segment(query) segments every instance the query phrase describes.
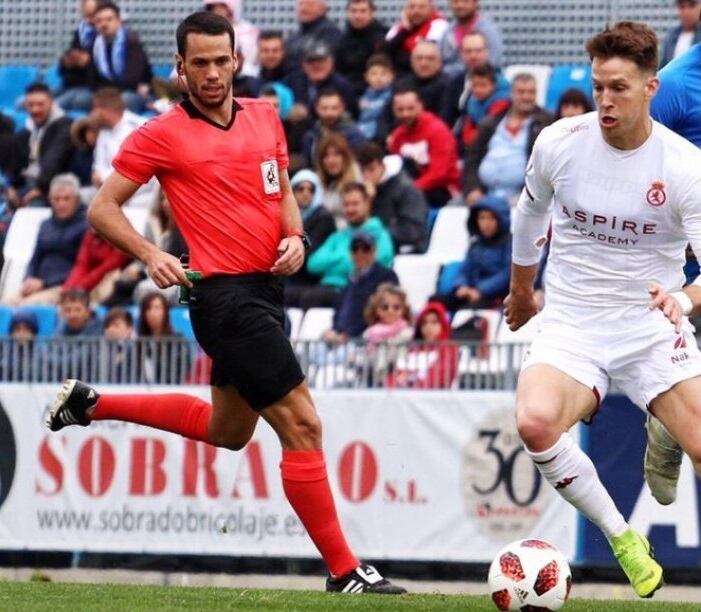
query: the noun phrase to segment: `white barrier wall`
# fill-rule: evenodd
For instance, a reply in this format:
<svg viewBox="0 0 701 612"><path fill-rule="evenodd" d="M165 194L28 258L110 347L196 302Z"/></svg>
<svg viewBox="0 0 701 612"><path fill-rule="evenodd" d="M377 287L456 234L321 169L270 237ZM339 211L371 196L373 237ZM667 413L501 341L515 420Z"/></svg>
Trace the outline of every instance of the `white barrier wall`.
<svg viewBox="0 0 701 612"><path fill-rule="evenodd" d="M46 409L56 392L56 386L6 385L0 388L0 549L75 550L117 552L188 553L299 557L318 555L283 495L279 475L280 447L274 434L262 420L250 444L238 454L139 426L115 422L98 422L88 428L72 427L52 435L43 425ZM541 479L517 439L513 415L512 392L435 392L329 391L315 394L324 427L324 444L329 474L343 525L353 548L361 557L450 561L489 561L504 543L524 536L550 539L571 559L575 555L576 515ZM195 386L185 391L207 399L208 389ZM140 389L119 386L113 392L134 393Z"/></svg>

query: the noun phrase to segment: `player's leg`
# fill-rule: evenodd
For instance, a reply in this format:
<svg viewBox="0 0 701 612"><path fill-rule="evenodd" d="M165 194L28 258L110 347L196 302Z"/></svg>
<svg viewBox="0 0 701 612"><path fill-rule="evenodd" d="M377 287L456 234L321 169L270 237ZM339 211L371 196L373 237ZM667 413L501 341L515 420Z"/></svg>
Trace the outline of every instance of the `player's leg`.
<svg viewBox="0 0 701 612"><path fill-rule="evenodd" d="M637 594L642 597L650 597L662 582L662 569L651 557L649 544L645 538L630 528L602 483L591 460L574 442L567 432L578 421L589 417L597 410L598 400L593 387L588 387L553 366L536 362L520 373L517 391L517 426L527 451L543 476L559 494L602 530L609 541L616 557Z"/></svg>
<svg viewBox="0 0 701 612"><path fill-rule="evenodd" d="M387 594L398 594L406 591L386 580L371 566L360 563L348 545L340 525L328 479L322 445L321 424L306 383L301 383L286 394L283 398L262 410L261 415L277 433L282 446L281 473L285 494L322 556L332 576L327 582L327 590L350 592L373 592Z"/></svg>
<svg viewBox="0 0 701 612"><path fill-rule="evenodd" d="M657 396L650 404L650 409L663 425L673 440L679 443L682 449L690 458L698 475L701 476L701 416L701 377L697 376L678 383L666 391Z"/></svg>
<svg viewBox="0 0 701 612"><path fill-rule="evenodd" d="M107 420L125 421L152 427L233 450L239 450L250 440L259 417L232 385L212 386L212 405L197 397L184 394L115 394L101 395L90 386L77 380L67 380L64 384L52 406L47 421L47 426L55 432L68 425L89 425L92 421Z"/></svg>
<svg viewBox="0 0 701 612"><path fill-rule="evenodd" d="M567 431L579 421L588 418L597 410L598 399L593 390L551 365L537 363L524 369L519 376L517 392L517 426L527 451L546 480L555 488L557 492L597 525L609 539L622 533L629 527L602 484L590 459L574 442Z"/></svg>

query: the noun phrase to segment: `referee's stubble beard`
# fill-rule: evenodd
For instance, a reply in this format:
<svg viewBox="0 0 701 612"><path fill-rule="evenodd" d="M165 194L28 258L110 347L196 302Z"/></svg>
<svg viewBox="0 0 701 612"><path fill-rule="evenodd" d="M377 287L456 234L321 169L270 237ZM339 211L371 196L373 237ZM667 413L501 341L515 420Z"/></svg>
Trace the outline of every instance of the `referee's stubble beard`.
<svg viewBox="0 0 701 612"><path fill-rule="evenodd" d="M184 75L188 86L189 94L196 106L200 106L212 110L217 109L230 102L234 76L238 65L238 61L231 48L231 43L228 34L214 35L190 33L187 38L186 58L177 58L182 62Z"/></svg>

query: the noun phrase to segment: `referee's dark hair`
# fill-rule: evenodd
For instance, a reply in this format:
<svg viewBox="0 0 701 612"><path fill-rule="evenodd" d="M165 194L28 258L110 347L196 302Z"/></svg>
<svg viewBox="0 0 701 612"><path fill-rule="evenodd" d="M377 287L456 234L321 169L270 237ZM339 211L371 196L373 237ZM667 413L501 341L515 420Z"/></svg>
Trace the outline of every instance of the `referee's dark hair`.
<svg viewBox="0 0 701 612"><path fill-rule="evenodd" d="M233 27L229 21L223 17L207 11L200 11L190 15L181 22L178 27L176 33L177 50L180 56L185 58L186 54L187 40L187 36L192 33L197 34L203 34L213 36L224 34L228 34L231 42L232 54L235 55L236 49L235 33Z"/></svg>

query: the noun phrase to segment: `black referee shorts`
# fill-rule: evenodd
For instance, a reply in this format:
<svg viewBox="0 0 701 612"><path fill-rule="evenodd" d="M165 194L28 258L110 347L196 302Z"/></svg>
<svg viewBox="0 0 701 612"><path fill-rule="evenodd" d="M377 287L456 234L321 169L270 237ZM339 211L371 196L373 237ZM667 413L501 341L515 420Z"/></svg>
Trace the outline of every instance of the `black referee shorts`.
<svg viewBox="0 0 701 612"><path fill-rule="evenodd" d="M211 380L213 386L233 385L254 410L261 410L280 400L305 379L290 343L283 330L284 319L283 302L284 290L282 280L269 274L257 274L214 276L194 283L190 300L191 321L196 339L213 362Z"/></svg>

